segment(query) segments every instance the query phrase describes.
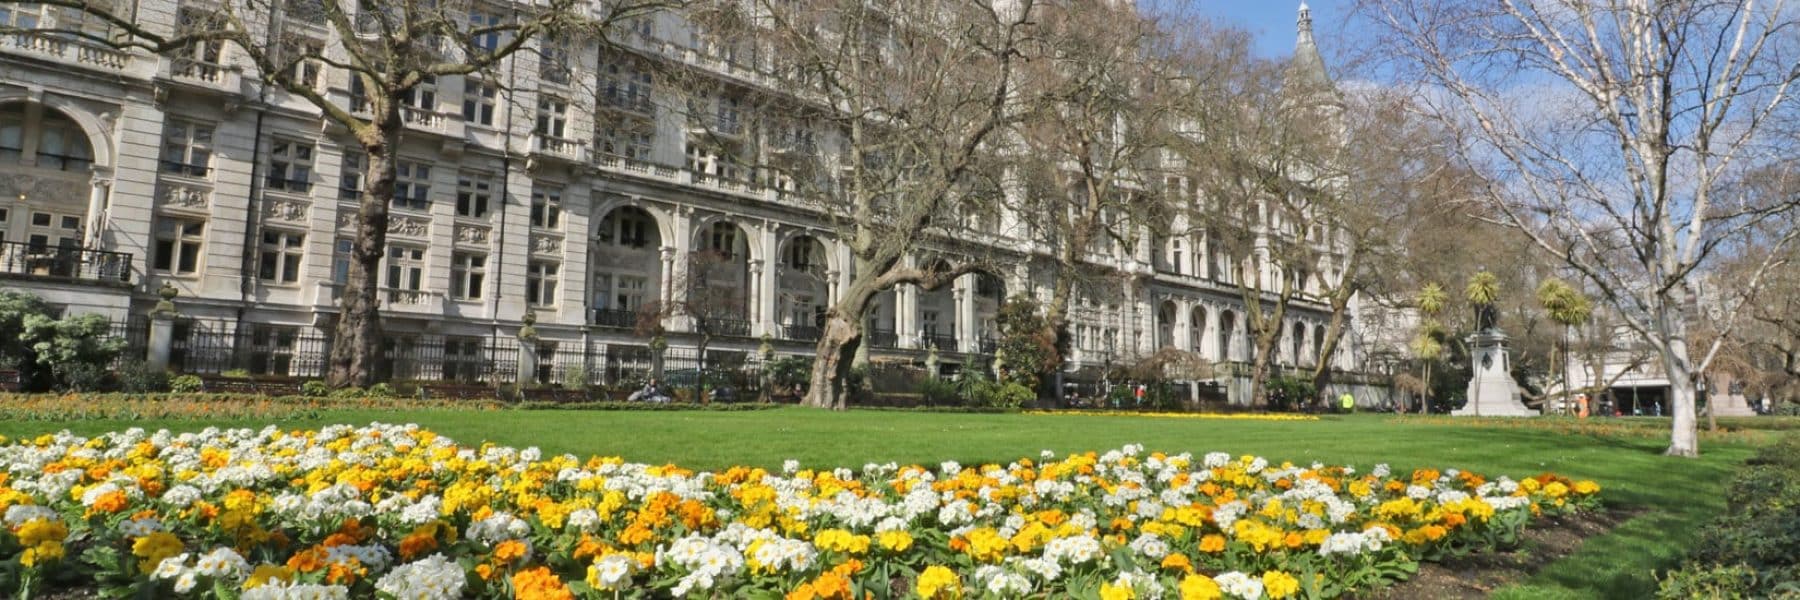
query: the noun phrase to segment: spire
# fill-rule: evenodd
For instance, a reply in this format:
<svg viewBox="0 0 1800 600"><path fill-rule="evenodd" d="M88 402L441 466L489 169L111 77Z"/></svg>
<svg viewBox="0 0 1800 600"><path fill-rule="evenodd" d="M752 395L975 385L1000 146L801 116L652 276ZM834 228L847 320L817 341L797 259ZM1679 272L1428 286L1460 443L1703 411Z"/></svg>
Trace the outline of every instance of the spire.
<svg viewBox="0 0 1800 600"><path fill-rule="evenodd" d="M1312 29L1312 17L1310 8L1303 0L1298 8L1297 27L1297 38L1294 57L1290 66L1292 70L1291 76L1303 79L1310 85L1328 87L1332 85L1325 68L1325 64L1315 42Z"/></svg>

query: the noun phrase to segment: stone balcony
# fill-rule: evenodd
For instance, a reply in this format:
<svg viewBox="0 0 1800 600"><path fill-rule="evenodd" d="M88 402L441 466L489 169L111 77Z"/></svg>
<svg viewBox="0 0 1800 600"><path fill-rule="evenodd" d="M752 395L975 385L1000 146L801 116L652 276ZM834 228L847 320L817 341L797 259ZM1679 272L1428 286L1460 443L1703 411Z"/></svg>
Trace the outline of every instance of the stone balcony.
<svg viewBox="0 0 1800 600"><path fill-rule="evenodd" d="M232 94L242 93L242 80L240 68L234 65L226 65L211 63L184 57L172 57L162 62L157 78L182 84L189 87Z"/></svg>
<svg viewBox="0 0 1800 600"><path fill-rule="evenodd" d="M85 68L113 72L123 72L130 63L131 53L77 38L51 33L29 32L16 32L0 36L0 52L14 53L36 57Z"/></svg>

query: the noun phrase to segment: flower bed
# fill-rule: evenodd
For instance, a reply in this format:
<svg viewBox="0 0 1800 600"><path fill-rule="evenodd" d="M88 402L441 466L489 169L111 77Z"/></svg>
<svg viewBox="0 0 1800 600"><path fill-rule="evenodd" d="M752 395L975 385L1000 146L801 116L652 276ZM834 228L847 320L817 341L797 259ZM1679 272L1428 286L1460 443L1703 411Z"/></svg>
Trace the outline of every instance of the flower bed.
<svg viewBox="0 0 1800 600"><path fill-rule="evenodd" d="M861 470L805 470L791 461L778 473L748 466L706 473L604 458L544 457L535 448L463 447L414 425L377 425L296 432L231 430L183 434L134 430L87 439L65 434L0 442L0 589L87 586L122 595L198 597L603 598L623 596L836 598L899 597L1305 598L1337 596L1406 577L1422 559L1506 545L1535 516L1593 506L1599 486L1546 475L1516 481L1445 469L1392 474L1384 465L1365 472L1341 466L1272 464L1255 457L1147 453L1140 447L980 466L865 465Z"/></svg>

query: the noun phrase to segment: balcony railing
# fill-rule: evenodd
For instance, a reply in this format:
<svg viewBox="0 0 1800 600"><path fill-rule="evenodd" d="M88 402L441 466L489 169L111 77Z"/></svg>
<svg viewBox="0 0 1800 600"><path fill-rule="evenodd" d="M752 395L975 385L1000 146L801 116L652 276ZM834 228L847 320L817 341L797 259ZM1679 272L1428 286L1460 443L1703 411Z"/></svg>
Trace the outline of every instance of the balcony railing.
<svg viewBox="0 0 1800 600"><path fill-rule="evenodd" d="M992 355L998 350L998 341L995 337L984 336L978 340L977 346L979 354Z"/></svg>
<svg viewBox="0 0 1800 600"><path fill-rule="evenodd" d="M935 346L940 352L954 352L959 349L955 335L939 334L932 330L925 330L921 336L921 340L926 348Z"/></svg>
<svg viewBox="0 0 1800 600"><path fill-rule="evenodd" d="M540 153L572 161L579 162L583 161L582 151L586 144L582 141L543 134L532 134L535 140L534 148Z"/></svg>
<svg viewBox="0 0 1800 600"><path fill-rule="evenodd" d="M822 328L814 325L790 325L783 325L783 334L786 339L800 341L817 341L821 336L822 332Z"/></svg>
<svg viewBox="0 0 1800 600"><path fill-rule="evenodd" d="M401 110L402 120L407 124L424 130L442 132L448 119L448 114L436 111L408 105L402 105Z"/></svg>
<svg viewBox="0 0 1800 600"><path fill-rule="evenodd" d="M610 309L593 309L590 322L595 326L621 328L635 328L638 322L638 313L630 310Z"/></svg>
<svg viewBox="0 0 1800 600"><path fill-rule="evenodd" d="M55 278L113 284L129 284L131 276L132 254L91 249L81 247L36 245L23 242L0 242L0 274L29 277Z"/></svg>
<svg viewBox="0 0 1800 600"><path fill-rule="evenodd" d="M751 321L740 319L705 319L703 324L707 331L714 335L720 336L743 337L750 337Z"/></svg>
<svg viewBox="0 0 1800 600"><path fill-rule="evenodd" d="M52 33L23 31L0 37L0 47L9 46L18 50L82 64L113 70L124 69L129 56L125 51L103 46L70 36Z"/></svg>
<svg viewBox="0 0 1800 600"><path fill-rule="evenodd" d="M866 335L869 345L875 348L885 348L889 349L898 347L899 338L896 331L891 329L869 329Z"/></svg>
<svg viewBox="0 0 1800 600"><path fill-rule="evenodd" d="M213 84L223 83L228 68L219 64L206 62L191 58L171 57L170 74L177 78L191 79Z"/></svg>
<svg viewBox="0 0 1800 600"><path fill-rule="evenodd" d="M401 307L428 308L441 306L442 293L432 291L383 287L380 291L384 299L384 305L388 307Z"/></svg>

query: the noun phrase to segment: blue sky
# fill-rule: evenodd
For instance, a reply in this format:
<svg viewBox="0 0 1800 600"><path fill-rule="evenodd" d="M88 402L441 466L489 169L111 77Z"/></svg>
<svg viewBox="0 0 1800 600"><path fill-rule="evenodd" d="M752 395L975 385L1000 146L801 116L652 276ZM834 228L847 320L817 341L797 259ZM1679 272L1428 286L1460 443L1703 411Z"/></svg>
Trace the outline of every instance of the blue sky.
<svg viewBox="0 0 1800 600"><path fill-rule="evenodd" d="M1294 46L1296 18L1299 0L1139 0L1140 7L1152 9L1167 7L1200 14L1249 31L1256 36L1258 53L1266 57L1281 57L1290 55ZM1333 52L1328 46L1341 37L1344 21L1353 7L1354 0L1311 0L1315 33L1320 42L1322 51L1329 57Z"/></svg>

